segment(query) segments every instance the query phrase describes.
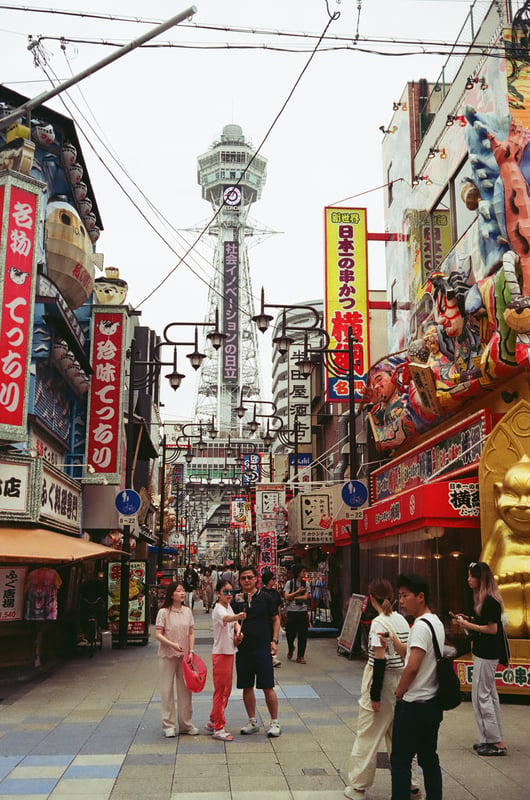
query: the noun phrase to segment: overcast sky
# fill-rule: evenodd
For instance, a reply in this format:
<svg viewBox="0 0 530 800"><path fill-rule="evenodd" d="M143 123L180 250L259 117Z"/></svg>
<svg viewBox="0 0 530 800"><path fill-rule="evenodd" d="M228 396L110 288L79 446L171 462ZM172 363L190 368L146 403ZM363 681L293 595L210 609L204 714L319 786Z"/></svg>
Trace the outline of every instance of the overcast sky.
<svg viewBox="0 0 530 800"><path fill-rule="evenodd" d="M190 25L174 27L151 44L173 43L179 47L148 47L132 52L68 92L68 112L57 97L48 104L77 120L85 158L105 228L97 245L107 265L118 266L130 286L128 301L136 307L175 265L197 234L183 231L206 222L212 212L197 184L196 161L229 122L238 123L256 148L261 143L310 57L317 39L249 32L253 29L321 35L329 21L325 0L196 0L197 12ZM380 125L387 125L407 80L436 79L446 57L442 55L396 55L421 51L419 44L393 45L363 41L367 37L454 42L468 12L470 0L329 0L329 10L341 16L329 26L327 39L306 70L296 90L260 151L268 160L267 180L261 200L251 209L251 217L262 227L278 231L249 250L255 298L264 284L267 302L294 303L323 296L323 207L345 199L344 204L368 208L368 230L383 231L383 190L369 191L383 184ZM3 84L32 98L51 86L27 49L28 36L41 37L47 56L47 71L63 80L110 54L112 47L71 40L80 39L126 44L156 24L192 5L166 0L90 0L58 0L52 8L139 18L146 23L102 20L8 10L1 5L0 42ZM142 322L160 331L172 320L200 320L205 317L212 251L204 243L176 269L162 288L141 305ZM194 378L189 374L182 389L166 398L166 417L186 417L192 410ZM369 245L370 289L385 289L383 246ZM146 223L105 168L104 163L133 197L158 230L160 236ZM87 126L82 113L125 167L125 175ZM132 183L136 184L180 235L155 216ZM263 364L270 364L270 340L263 336ZM51 8L48 2L29 1L18 5L33 9ZM200 29L196 25L220 25L227 31ZM81 135L86 129L96 153ZM264 375L265 392L269 393L268 374ZM350 43L348 50L330 49ZM477 3L482 12L490 2ZM63 50L60 42L49 37L64 37Z"/></svg>

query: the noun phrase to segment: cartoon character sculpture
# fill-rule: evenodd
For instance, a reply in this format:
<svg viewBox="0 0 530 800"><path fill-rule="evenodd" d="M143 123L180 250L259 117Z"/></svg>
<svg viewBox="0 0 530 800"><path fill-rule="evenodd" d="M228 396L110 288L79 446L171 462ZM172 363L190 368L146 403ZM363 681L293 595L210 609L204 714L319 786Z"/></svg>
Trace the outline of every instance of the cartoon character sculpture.
<svg viewBox="0 0 530 800"><path fill-rule="evenodd" d="M507 635L511 638L530 639L530 403L521 399L505 416L490 435L483 451L479 472L479 479L481 504L482 550L481 559L489 564L500 588L508 618Z"/></svg>

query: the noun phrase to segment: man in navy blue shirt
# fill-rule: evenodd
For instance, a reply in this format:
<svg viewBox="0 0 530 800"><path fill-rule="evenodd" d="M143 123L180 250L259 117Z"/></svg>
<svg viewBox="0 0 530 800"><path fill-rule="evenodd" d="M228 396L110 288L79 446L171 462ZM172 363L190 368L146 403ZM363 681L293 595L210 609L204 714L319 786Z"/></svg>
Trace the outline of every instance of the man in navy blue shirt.
<svg viewBox="0 0 530 800"><path fill-rule="evenodd" d="M282 734L278 718L278 700L274 687L274 673L272 657L277 653L280 618L271 595L257 589L258 576L256 568L252 566L243 566L240 570L239 577L243 599L233 603L235 613L246 612L246 618L242 623L236 659L237 687L243 690L243 700L249 719L247 724L241 730L241 734L248 735L258 732L259 728L256 716L256 703L254 687L263 690L267 707L271 716L271 722L267 733L269 737L277 737Z"/></svg>

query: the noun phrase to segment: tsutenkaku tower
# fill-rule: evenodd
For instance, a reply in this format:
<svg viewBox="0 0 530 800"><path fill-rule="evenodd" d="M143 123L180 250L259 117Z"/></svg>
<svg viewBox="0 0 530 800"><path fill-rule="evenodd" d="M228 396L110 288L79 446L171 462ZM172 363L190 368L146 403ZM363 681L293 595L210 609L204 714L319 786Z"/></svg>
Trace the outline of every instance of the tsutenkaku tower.
<svg viewBox="0 0 530 800"><path fill-rule="evenodd" d="M200 419L215 415L218 430L228 432L236 430L241 422L233 410L238 406L241 388L245 398L261 397L261 379L258 354L257 328L250 318L255 315L246 239L256 231L248 221L248 214L252 203L259 199L266 177L266 159L257 155L238 124L229 124L224 127L220 138L214 141L208 152L198 157L198 182L202 188L202 197L210 203L216 217L209 229L209 234L215 237L213 272L208 298L208 319L213 320L218 309L220 328L227 335L223 345L217 352L207 340L204 351L207 356L202 365L196 397L196 414Z"/></svg>

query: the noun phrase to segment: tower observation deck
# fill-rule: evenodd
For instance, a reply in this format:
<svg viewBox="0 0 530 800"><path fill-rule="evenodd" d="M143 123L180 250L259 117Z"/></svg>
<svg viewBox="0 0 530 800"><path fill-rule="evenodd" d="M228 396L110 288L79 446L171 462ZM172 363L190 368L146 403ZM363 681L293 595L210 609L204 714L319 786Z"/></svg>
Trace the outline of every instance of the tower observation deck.
<svg viewBox="0 0 530 800"><path fill-rule="evenodd" d="M207 340L204 345L207 358L203 362L198 383L195 412L198 418L206 419L215 414L218 430L227 433L238 428L240 421L234 411L239 402L240 389L246 398L261 396L261 385L256 326L250 319L255 314L247 247L247 237L254 235L255 230L248 220L249 209L260 197L266 177L266 159L257 155L238 124L225 125L219 139L214 141L207 153L198 157L198 182L202 188L202 197L210 203L214 213L218 213L208 232L214 239L213 273L208 296L208 319L212 321L218 309L221 330L227 335L223 345L217 352Z"/></svg>

